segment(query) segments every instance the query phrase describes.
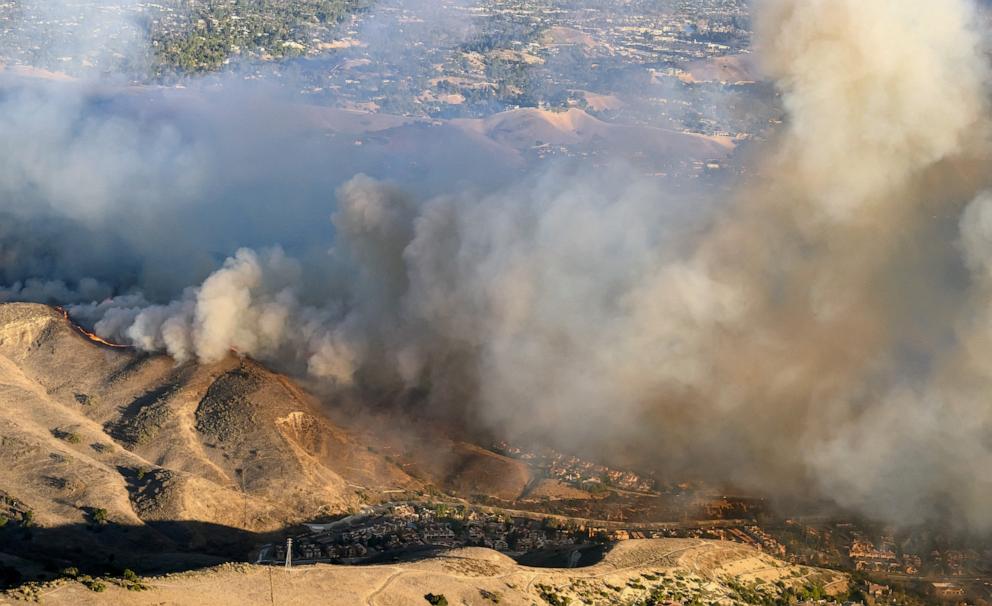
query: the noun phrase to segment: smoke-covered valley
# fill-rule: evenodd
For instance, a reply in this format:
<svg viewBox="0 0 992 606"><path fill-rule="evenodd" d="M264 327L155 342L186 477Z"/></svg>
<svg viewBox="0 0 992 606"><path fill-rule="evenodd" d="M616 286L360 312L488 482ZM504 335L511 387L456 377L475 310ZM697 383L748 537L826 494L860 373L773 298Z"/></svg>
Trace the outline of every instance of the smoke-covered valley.
<svg viewBox="0 0 992 606"><path fill-rule="evenodd" d="M304 378L330 400L345 398L373 409L402 400L416 411L505 438L534 440L678 477L687 475L770 496L814 496L884 521L907 525L935 521L983 532L992 531L992 407L988 405L992 264L992 196L987 189L989 66L979 9L966 0L761 0L752 6L756 61L777 92L787 118L762 140L738 147L727 137L620 126L578 112L510 111L510 118L437 120L330 108L302 102L283 86L230 73L184 80L181 87L134 84L107 74L66 79L9 69L0 75L0 300L31 300L65 306L71 316L105 339L190 362L215 363L235 352ZM513 137L529 130L609 153L534 163ZM360 33L398 63L424 61L407 36L395 43L378 25ZM471 35L472 25L452 6L443 18L425 15L457 40ZM738 171L733 179L675 169L719 157ZM644 170L645 153L666 170Z"/></svg>

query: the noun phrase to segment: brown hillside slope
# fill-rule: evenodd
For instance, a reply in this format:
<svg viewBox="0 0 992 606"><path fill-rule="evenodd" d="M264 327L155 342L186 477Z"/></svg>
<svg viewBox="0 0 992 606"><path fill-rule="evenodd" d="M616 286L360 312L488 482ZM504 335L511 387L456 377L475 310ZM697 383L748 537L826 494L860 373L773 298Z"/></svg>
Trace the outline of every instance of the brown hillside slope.
<svg viewBox="0 0 992 606"><path fill-rule="evenodd" d="M193 521L254 530L276 529L292 522L339 511L357 503L356 490L416 489L422 486L396 466L369 451L321 415L319 403L280 376L248 360L232 357L212 366L177 365L169 358L101 345L88 338L55 309L40 305L0 304L0 490L32 512L34 524L44 528L105 522L126 527L161 521Z"/></svg>
<svg viewBox="0 0 992 606"><path fill-rule="evenodd" d="M213 365L177 364L170 358L97 343L69 321L61 311L40 304L0 304L0 492L19 505L0 512L18 525L27 510L41 529L72 528L84 552L90 544L108 558L114 552L178 550L217 543L217 530L249 530L253 533L220 533L243 538L346 510L368 500L391 499L397 492L424 491L429 484L466 496L477 493L515 499L525 490L531 479L526 466L476 446L437 435L427 441L404 424L377 424L378 435L341 426L330 418L326 407L291 380L249 360L233 356ZM126 532L127 528L150 528L155 538L151 543ZM24 536L22 543L46 555L45 546ZM399 440L403 447L389 448L390 440ZM233 555L227 547L212 553ZM57 558L72 562L71 553Z"/></svg>

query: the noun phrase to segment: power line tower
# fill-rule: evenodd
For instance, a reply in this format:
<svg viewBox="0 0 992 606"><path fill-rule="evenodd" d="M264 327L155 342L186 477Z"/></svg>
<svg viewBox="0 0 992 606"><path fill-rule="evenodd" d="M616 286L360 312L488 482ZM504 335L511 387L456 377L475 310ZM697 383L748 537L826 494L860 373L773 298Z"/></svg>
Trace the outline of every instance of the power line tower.
<svg viewBox="0 0 992 606"><path fill-rule="evenodd" d="M293 542L292 538L287 538L286 549L285 567L288 569L292 567L292 548Z"/></svg>

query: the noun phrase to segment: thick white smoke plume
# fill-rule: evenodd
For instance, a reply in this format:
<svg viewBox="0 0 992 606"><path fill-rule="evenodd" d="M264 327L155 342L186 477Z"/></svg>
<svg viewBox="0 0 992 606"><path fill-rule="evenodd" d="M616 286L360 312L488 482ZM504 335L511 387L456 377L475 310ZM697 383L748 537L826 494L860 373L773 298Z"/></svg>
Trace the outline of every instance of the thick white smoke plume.
<svg viewBox="0 0 992 606"><path fill-rule="evenodd" d="M939 513L983 531L992 529L992 484L981 473L992 461L992 410L982 401L992 377L984 362L992 348L992 209L985 177L988 67L970 3L963 0L762 0L756 7L757 49L782 94L790 119L733 200L681 199L620 170L581 175L553 171L502 189L423 195L362 175L340 187L332 217L334 241L328 256L306 251L297 261L280 249L241 249L203 281L167 304L149 304L140 293L71 307L102 336L186 360L213 362L234 351L300 372L360 395L398 388L426 390L428 403L511 436L527 434L613 456L636 457L661 469L693 473L772 493L802 493L812 486L825 497L887 520L914 524Z"/></svg>
<svg viewBox="0 0 992 606"><path fill-rule="evenodd" d="M765 68L782 90L792 127L780 153L793 159L806 190L828 206L823 211L835 216L865 213L865 202L877 197L887 198L918 171L960 151L962 143L984 112L988 67L980 55L981 40L971 26L978 21L971 3L959 0L949 2L886 0L865 3L857 0L758 0L755 27Z"/></svg>

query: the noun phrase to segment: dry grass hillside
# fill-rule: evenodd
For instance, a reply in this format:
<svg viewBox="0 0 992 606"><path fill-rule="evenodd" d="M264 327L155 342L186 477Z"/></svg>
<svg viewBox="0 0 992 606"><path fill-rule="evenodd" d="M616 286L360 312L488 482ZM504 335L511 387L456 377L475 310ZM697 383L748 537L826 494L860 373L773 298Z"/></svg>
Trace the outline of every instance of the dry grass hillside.
<svg viewBox="0 0 992 606"><path fill-rule="evenodd" d="M250 361L232 357L212 366L176 365L169 358L99 345L80 333L58 311L44 306L13 304L0 306L0 433L6 447L1 451L0 488L29 505L40 525L86 522L86 506L106 508L112 520L136 524L149 519L193 520L244 526L244 508L230 508L231 499L241 502L246 494L249 504L248 529L264 529L323 511L342 511L355 501L355 485L369 489L415 487L417 483L396 467L350 439L346 432L324 419L317 402L284 378Z"/></svg>
<svg viewBox="0 0 992 606"><path fill-rule="evenodd" d="M367 502L436 489L466 496L480 492L513 500L524 492L532 479L525 465L469 444L435 435L428 444L405 425L389 432L388 422L377 424L382 436L336 424L320 402L288 378L235 355L215 365L176 364L170 358L102 344L88 337L57 309L34 304L4 304L0 306L0 517L11 522L1 529L0 556L14 552L52 560L55 567L74 563L84 556L91 564L140 561L145 570L160 569L190 550L230 558L247 557L266 532L348 510ZM406 442L394 449L387 445L398 438ZM59 548L68 541L77 553Z"/></svg>
<svg viewBox="0 0 992 606"><path fill-rule="evenodd" d="M318 403L287 380L250 361L232 357L214 366L175 365L172 360L92 342L56 309L37 305L10 304L0 306L0 446L0 514L13 525L36 529L75 528L80 550L91 544L97 558L116 553L160 552L211 543L211 527L270 531L302 519L343 511L358 503L360 491L422 487L398 467L371 452L322 416ZM24 542L30 552L46 553L46 546L36 538ZM197 522L179 533L177 522ZM73 553L60 553L70 563ZM157 532L125 532L138 528Z"/></svg>
<svg viewBox="0 0 992 606"><path fill-rule="evenodd" d="M427 604L426 595L444 596L448 604L459 605L610 604L637 604L650 597L656 602L738 604L759 603L763 595L777 596L791 588L798 589L816 584L838 593L846 589L846 577L835 572L789 565L749 548L732 543L673 539L630 541L619 544L596 565L575 569L533 568L521 566L497 552L479 548L459 549L428 560L391 565L354 567L321 565L285 569L242 565L227 565L202 571L146 579L144 591L130 591L110 581L105 592L96 594L77 581L58 581L20 592L7 593L6 599L12 603L19 599L39 597L44 604L115 604L126 605L203 604L240 606L302 604L404 606Z"/></svg>

